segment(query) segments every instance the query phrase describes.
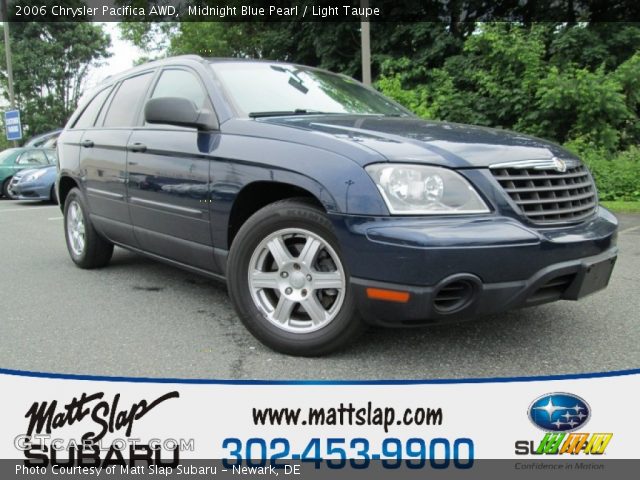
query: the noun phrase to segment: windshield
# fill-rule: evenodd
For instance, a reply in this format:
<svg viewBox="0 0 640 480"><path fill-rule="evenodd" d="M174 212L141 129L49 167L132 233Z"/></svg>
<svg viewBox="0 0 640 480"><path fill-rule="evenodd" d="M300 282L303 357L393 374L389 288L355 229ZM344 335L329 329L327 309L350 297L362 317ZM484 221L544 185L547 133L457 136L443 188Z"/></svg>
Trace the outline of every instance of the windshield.
<svg viewBox="0 0 640 480"><path fill-rule="evenodd" d="M325 113L342 114L409 115L409 112L378 93L363 86L356 81L347 77L309 68L299 66L253 62L217 62L210 65L238 110L244 115L255 116Z"/></svg>

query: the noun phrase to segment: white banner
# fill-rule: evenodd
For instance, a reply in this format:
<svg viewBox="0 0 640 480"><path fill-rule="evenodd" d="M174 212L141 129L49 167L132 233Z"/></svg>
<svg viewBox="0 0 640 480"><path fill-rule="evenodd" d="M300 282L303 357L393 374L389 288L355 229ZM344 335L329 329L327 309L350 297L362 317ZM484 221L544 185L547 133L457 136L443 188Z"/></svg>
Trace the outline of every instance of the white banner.
<svg viewBox="0 0 640 480"><path fill-rule="evenodd" d="M116 381L41 377L6 373L0 375L0 436L0 458L23 460L32 465L55 463L56 459L76 458L87 443L98 447L100 460L120 458L111 450L118 449L122 457L143 456L156 446L161 460L170 461L175 453L182 460L224 459L228 465L259 458L305 460L320 458L340 463L341 459L397 461L426 459L465 469L466 463L484 459L638 459L638 451L634 440L640 424L637 408L640 372L622 372L618 375L584 378L446 383L419 383L391 382L386 384L227 382Z"/></svg>

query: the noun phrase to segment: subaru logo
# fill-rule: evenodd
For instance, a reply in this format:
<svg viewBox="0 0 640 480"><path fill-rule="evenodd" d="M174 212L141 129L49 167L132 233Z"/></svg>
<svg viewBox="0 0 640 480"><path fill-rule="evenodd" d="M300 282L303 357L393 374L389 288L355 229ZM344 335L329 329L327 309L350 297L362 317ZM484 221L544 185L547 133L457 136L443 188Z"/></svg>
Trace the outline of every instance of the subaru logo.
<svg viewBox="0 0 640 480"><path fill-rule="evenodd" d="M545 431L552 432L570 432L578 429L584 426L588 421L590 417L590 407L581 397L567 393L550 393L542 396L536 399L529 408L528 415L532 423L539 428Z"/></svg>
<svg viewBox="0 0 640 480"><path fill-rule="evenodd" d="M552 158L553 165L555 170L561 173L565 173L567 169L567 165L565 161L556 157Z"/></svg>

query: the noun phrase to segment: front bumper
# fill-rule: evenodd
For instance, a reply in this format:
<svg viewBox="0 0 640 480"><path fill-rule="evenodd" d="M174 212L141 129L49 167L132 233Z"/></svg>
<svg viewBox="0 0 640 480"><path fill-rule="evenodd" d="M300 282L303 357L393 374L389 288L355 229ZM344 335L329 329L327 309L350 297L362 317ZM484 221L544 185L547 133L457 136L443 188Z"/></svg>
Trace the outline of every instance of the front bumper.
<svg viewBox="0 0 640 480"><path fill-rule="evenodd" d="M10 185L9 189L16 199L21 200L50 200L51 196L51 185L37 183L35 182L31 182L27 183L18 183L14 185Z"/></svg>
<svg viewBox="0 0 640 480"><path fill-rule="evenodd" d="M378 218L332 215L332 220L343 254L351 275L351 283L360 313L370 322L387 326L433 324L463 319L562 299L575 300L606 286L617 255L617 219L609 212L601 207L593 218L578 225L539 229L528 227L512 218L499 216L474 217L404 218L394 217ZM370 298L370 289L409 293L408 300L397 302Z"/></svg>

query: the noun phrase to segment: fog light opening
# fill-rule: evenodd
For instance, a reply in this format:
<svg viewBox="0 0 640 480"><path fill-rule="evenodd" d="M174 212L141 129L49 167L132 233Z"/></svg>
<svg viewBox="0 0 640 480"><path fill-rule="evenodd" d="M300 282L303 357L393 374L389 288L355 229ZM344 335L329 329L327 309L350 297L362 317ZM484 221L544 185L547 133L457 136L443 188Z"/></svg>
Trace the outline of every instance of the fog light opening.
<svg viewBox="0 0 640 480"><path fill-rule="evenodd" d="M435 311L441 314L450 314L461 310L470 305L474 298L477 287L476 283L466 279L456 280L446 283L440 287L434 297L433 304Z"/></svg>

